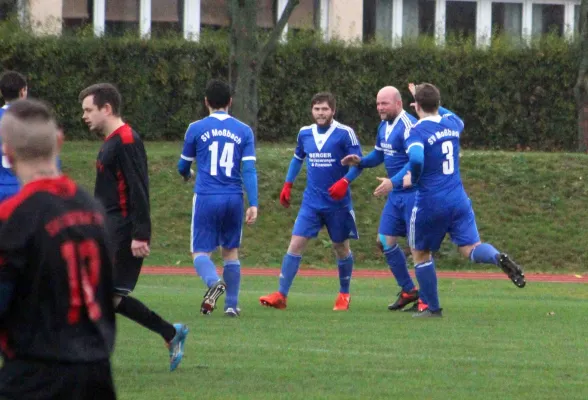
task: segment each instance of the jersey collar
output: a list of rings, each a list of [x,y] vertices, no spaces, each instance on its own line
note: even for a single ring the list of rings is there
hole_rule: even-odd
[[[316,123],[312,125],[312,132],[315,143],[316,146],[319,152],[320,152],[326,142],[330,136],[334,131],[338,125],[337,121],[333,120],[331,125],[330,127],[325,133],[321,134],[318,131]]]
[[[404,115],[406,113],[405,110],[402,110],[393,121],[390,125],[389,121],[387,121],[385,132],[385,140],[387,141],[391,133],[398,122]]]
[[[209,115],[212,117],[217,119],[221,121],[231,118],[231,116],[227,113],[223,111],[216,111]]]

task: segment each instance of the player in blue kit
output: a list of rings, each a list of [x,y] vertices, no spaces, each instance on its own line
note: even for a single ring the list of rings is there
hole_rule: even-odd
[[[0,110],[0,120],[4,113],[9,107],[11,103],[17,100],[27,98],[27,94],[28,88],[26,78],[16,71],[5,71],[0,77],[0,91],[5,103]],[[16,176],[11,169],[11,165],[7,158],[3,153],[0,145],[0,155],[1,159],[0,172],[0,202],[1,202],[11,197],[18,192],[20,188],[20,184]]]
[[[356,168],[374,168],[384,163],[389,178],[378,178],[381,182],[374,192],[378,196],[388,195],[386,203],[382,212],[379,225],[377,242],[385,257],[387,263],[401,290],[396,301],[388,306],[389,310],[402,310],[408,305],[414,302],[414,306],[409,310],[414,311],[423,310],[426,306],[425,302],[419,301],[419,293],[409,274],[405,254],[398,244],[398,237],[407,237],[408,228],[416,191],[416,185],[406,189],[402,187],[402,180],[408,169],[408,157],[404,148],[404,141],[417,119],[404,110],[401,94],[395,87],[389,86],[383,88],[378,92],[376,100],[377,109],[382,121],[378,128],[375,147],[368,155],[362,158],[356,155],[348,155],[342,161],[342,165],[352,165]]]
[[[241,239],[243,219],[243,185],[247,194],[249,206],[245,214],[246,224],[253,224],[257,218],[258,206],[257,177],[255,165],[256,159],[254,136],[250,127],[227,114],[232,101],[230,87],[224,82],[217,80],[211,80],[206,87],[205,103],[210,113],[208,117],[190,124],[186,132],[184,146],[178,165],[178,171],[186,180],[195,175],[190,168],[192,161],[197,162],[197,172],[193,200],[191,234],[191,250],[195,269],[208,288],[201,306],[201,313],[208,315],[215,309],[218,298],[226,291],[224,311],[226,316],[235,317],[241,315],[238,301],[241,275],[240,271],[239,250]],[[220,246],[224,262],[223,279],[219,278],[210,256]]]
[[[442,310],[439,303],[435,265],[432,252],[439,250],[444,237],[448,233],[462,255],[477,263],[493,264],[498,266],[506,273],[516,286],[522,288],[526,283],[523,271],[507,254],[499,252],[490,244],[481,242],[470,200],[465,191],[461,180],[459,167],[460,137],[464,127],[463,121],[452,112],[440,106],[440,91],[433,85],[426,82],[416,87],[412,84],[408,85],[415,98],[415,109],[420,119],[411,130],[405,141],[405,145],[409,156],[409,171],[405,177],[403,185],[407,187],[418,182],[418,189],[410,223],[409,242],[415,264],[415,272],[420,288],[420,292],[425,298],[428,306],[426,310],[413,314],[416,317],[442,317]]]
[[[337,104],[335,98],[331,93],[318,93],[311,99],[311,111],[315,124],[301,128],[298,134],[297,144],[280,197],[280,204],[289,208],[293,183],[301,169],[305,158],[307,166],[307,183],[302,202],[292,233],[290,244],[283,260],[279,282],[279,290],[259,299],[262,305],[279,309],[286,309],[289,290],[298,271],[304,249],[310,239],[316,237],[324,225],[327,229],[337,258],[340,283],[340,289],[333,310],[348,310],[350,302],[349,289],[353,266],[353,258],[348,239],[358,239],[358,235],[349,187],[349,183],[359,175],[359,170],[350,171],[349,167],[341,165],[341,160],[349,154],[362,155],[360,144],[352,128],[333,120]]]

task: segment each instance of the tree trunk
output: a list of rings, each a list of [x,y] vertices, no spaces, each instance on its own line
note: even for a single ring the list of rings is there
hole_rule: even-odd
[[[257,126],[258,102],[258,59],[259,47],[257,35],[257,0],[232,0],[230,5],[231,25],[231,36],[229,78],[234,92],[233,97],[232,114],[250,126],[255,133]]]
[[[574,92],[578,109],[578,150],[584,152],[588,152],[588,0],[582,0],[580,14],[580,29],[581,51],[581,58],[577,82],[574,88]]]
[[[258,89],[261,69],[265,61],[274,48],[293,10],[298,4],[300,0],[289,0],[279,20],[263,45],[259,43],[257,23],[258,0],[230,0],[231,39],[229,69],[229,78],[233,91],[233,104],[231,110],[232,114],[250,126],[256,134],[259,110]]]

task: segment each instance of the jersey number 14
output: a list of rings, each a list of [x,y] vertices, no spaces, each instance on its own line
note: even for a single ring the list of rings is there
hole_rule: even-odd
[[[219,166],[225,169],[225,174],[227,177],[231,177],[232,169],[234,165],[233,161],[234,151],[234,143],[229,142],[224,144],[220,158],[219,162],[219,142],[214,142],[209,146],[209,150],[211,153],[211,158],[210,175],[217,176]]]

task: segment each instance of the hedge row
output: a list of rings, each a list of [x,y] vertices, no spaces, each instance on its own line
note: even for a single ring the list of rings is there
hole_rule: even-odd
[[[572,90],[576,78],[579,59],[578,46],[561,40],[547,40],[529,47],[494,46],[485,51],[466,44],[438,48],[425,41],[393,49],[380,45],[347,46],[334,42],[326,44],[306,37],[280,46],[264,67],[260,87],[259,140],[294,142],[298,127],[309,122],[309,98],[317,91],[330,90],[338,96],[338,120],[354,127],[365,144],[371,144],[379,120],[375,110],[375,95],[380,87],[391,84],[401,88],[408,110],[410,99],[406,87],[408,81],[430,81],[441,87],[443,104],[463,117],[467,128],[462,142],[469,148],[513,149],[529,147],[534,150],[573,150],[577,147],[576,112]],[[31,94],[47,100],[53,104],[70,137],[87,139],[90,135],[80,121],[81,109],[76,97],[82,88],[98,81],[109,81],[119,85],[124,97],[124,115],[146,139],[181,139],[188,123],[205,115],[202,99],[205,82],[212,77],[228,77],[228,41],[213,40],[196,43],[170,39],[143,40],[130,37],[97,39],[89,37],[35,38],[25,34],[4,34],[0,44],[0,61],[3,68],[20,70],[28,76]]]

